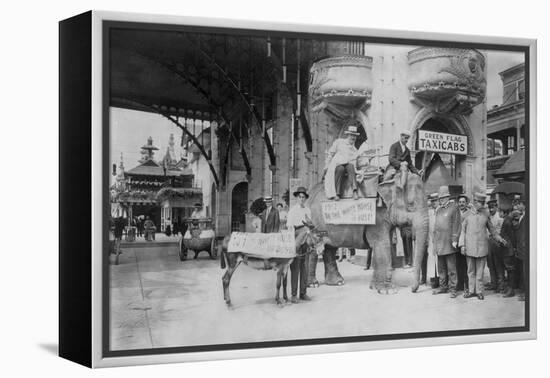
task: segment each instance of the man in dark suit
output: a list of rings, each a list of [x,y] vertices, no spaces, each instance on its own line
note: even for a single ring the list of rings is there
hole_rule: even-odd
[[[407,168],[410,172],[421,175],[419,174],[423,173],[417,169],[412,162],[410,151],[406,145],[410,137],[410,133],[407,129],[400,132],[400,139],[395,143],[391,145],[388,156],[389,164],[386,169],[384,177],[384,181],[392,179],[395,174],[403,168],[401,167]]]
[[[456,205],[452,204],[449,200],[450,196],[448,186],[441,186],[439,190],[439,201],[440,205],[435,212],[435,217],[433,246],[438,259],[439,289],[435,290],[432,294],[440,294],[450,292],[451,298],[457,298],[457,291],[456,250],[461,229],[461,221],[459,211]]]
[[[528,281],[528,252],[526,247],[527,229],[526,231],[527,220],[525,214],[525,206],[523,203],[519,206],[514,206],[514,210],[504,219],[501,231],[501,235],[507,242],[507,248],[505,248],[504,264],[508,275],[507,287],[503,297],[513,297],[515,294],[515,289],[523,286],[524,292]],[[520,301],[525,300],[525,294],[519,296]]]
[[[261,229],[262,233],[274,233],[280,231],[280,220],[279,213],[277,209],[273,207],[273,201],[271,196],[263,198],[266,205],[266,209],[260,214],[261,222]]]

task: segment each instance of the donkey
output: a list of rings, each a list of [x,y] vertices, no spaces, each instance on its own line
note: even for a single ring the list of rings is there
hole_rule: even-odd
[[[232,275],[240,264],[242,262],[254,269],[263,270],[276,270],[277,274],[275,302],[279,306],[283,306],[283,302],[280,298],[280,294],[281,282],[283,287],[283,296],[284,302],[288,302],[287,289],[287,277],[288,269],[294,258],[269,258],[265,259],[251,256],[241,252],[227,252],[230,236],[226,236],[222,242],[221,251],[221,268],[225,269],[227,264],[227,269],[222,279],[224,295],[224,299],[228,307],[232,307],[229,291],[229,287]],[[317,245],[322,241],[316,234],[312,225],[307,225],[296,231],[296,251],[297,255],[305,254],[302,252],[302,245],[306,245],[306,254],[312,253],[313,247],[318,251],[322,251],[322,248]]]

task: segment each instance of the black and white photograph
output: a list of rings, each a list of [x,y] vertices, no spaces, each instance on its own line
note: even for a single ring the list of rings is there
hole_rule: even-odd
[[[258,0],[156,1],[116,0],[41,2],[31,0],[6,4],[2,24],[3,164],[2,377],[39,377],[52,372],[58,377],[136,377],[310,378],[401,377],[539,377],[544,371],[550,342],[546,224],[548,220],[548,107],[550,35],[544,4],[533,0],[501,2],[417,0],[366,1]]]
[[[536,272],[530,264],[529,159],[529,51],[523,46],[410,39],[348,35],[105,21],[103,27],[104,138],[105,143],[104,220],[103,268],[104,354],[109,356],[132,356],[167,350],[178,352],[396,340],[413,338],[529,332],[530,277]]]

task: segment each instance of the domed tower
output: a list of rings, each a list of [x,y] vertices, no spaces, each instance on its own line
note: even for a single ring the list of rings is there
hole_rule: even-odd
[[[174,135],[170,134],[169,142],[168,145],[165,156],[164,155],[163,161],[166,167],[171,169],[175,168],[178,162],[178,161],[175,150],[175,146]]]
[[[123,154],[121,151],[120,160],[120,161],[116,178],[116,189],[119,191],[124,191],[126,188],[126,184],[127,182],[125,174],[125,169],[123,161]]]
[[[144,163],[148,161],[153,160],[154,162],[154,151],[159,150],[158,148],[153,145],[153,140],[151,136],[147,139],[147,144],[141,147],[141,153],[142,157],[139,161],[140,163]]]

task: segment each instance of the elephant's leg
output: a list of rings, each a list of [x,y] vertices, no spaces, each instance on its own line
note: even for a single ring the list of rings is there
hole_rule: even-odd
[[[310,288],[314,288],[319,286],[319,283],[316,277],[316,271],[318,259],[318,257],[316,253],[311,253],[306,256],[307,262],[307,286]]]
[[[380,294],[388,294],[396,292],[395,286],[392,283],[392,269],[390,225],[388,221],[382,218],[377,217],[376,226],[371,227],[367,226],[366,231],[367,238],[373,250],[373,258],[372,256],[374,270],[372,278],[371,287],[376,289]]]
[[[323,259],[325,267],[325,284],[330,285],[343,285],[345,282],[343,277],[339,272],[336,260],[336,256],[337,248],[334,247],[327,244],[325,247],[323,255]]]
[[[425,211],[419,211],[413,216],[412,221],[413,232],[415,236],[414,264],[414,280],[411,288],[412,292],[416,292],[418,290],[421,279],[422,268],[424,259],[427,254],[428,242],[428,232],[429,222],[427,210]]]

